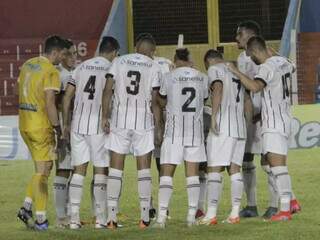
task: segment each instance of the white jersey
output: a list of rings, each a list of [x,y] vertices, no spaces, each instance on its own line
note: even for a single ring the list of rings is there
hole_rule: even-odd
[[[237,60],[238,67],[241,72],[249,77],[249,78],[254,79],[255,75],[257,74],[259,69],[259,65],[255,64],[251,59],[249,56],[247,56],[245,51],[243,51],[239,56]],[[250,95],[252,100],[254,111],[254,115],[262,113],[261,112],[262,102],[261,93],[252,93],[251,91]]]
[[[160,88],[160,94],[167,97],[166,114],[166,123],[164,136],[171,139],[172,143],[177,143],[183,146],[199,146],[204,143],[203,124],[203,115],[204,101],[208,96],[208,80],[206,75],[193,68],[187,67],[180,67],[165,75]]]
[[[102,96],[106,81],[106,74],[111,64],[108,60],[102,57],[94,57],[80,64],[74,71],[71,81],[68,82],[76,87],[73,116],[72,119],[72,131],[79,134],[91,135],[98,134],[102,133],[101,122],[101,114]]]
[[[114,98],[111,119],[111,127],[126,129],[141,130],[148,130],[154,128],[153,115],[151,110],[152,90],[160,87],[161,71],[160,66],[147,56],[137,53],[132,54],[128,54],[120,57],[114,60],[108,72],[113,78],[115,82],[114,85]]]
[[[60,74],[61,87],[61,91],[65,91],[67,86],[68,82],[70,82],[72,78],[72,74],[73,72],[71,69],[70,71],[62,66],[62,64],[59,64],[57,67],[58,70]]]
[[[244,97],[245,91],[240,81],[234,74],[229,71],[227,67],[224,63],[220,63],[212,66],[208,70],[209,82],[209,86],[216,81],[220,81],[223,85],[223,90],[222,99],[216,119],[217,124],[220,134],[236,138],[246,138],[246,124],[244,114]]]
[[[266,85],[262,93],[262,133],[269,132],[276,132],[288,137],[290,133],[291,125],[290,101],[288,85],[292,77],[292,74],[295,70],[293,64],[288,61],[287,59],[280,56],[274,56],[267,59],[265,63],[260,65],[258,74],[255,77],[255,79],[259,79],[265,83]]]
[[[155,56],[154,58],[153,56],[154,61],[160,66],[162,74],[163,74],[167,73],[171,71],[171,67],[173,66],[172,62],[168,59],[163,57],[159,57]]]

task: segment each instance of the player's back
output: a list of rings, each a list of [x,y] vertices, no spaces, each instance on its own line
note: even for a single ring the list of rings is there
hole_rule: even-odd
[[[204,101],[208,96],[208,80],[206,75],[193,68],[187,67],[180,67],[165,75],[163,81],[160,91],[161,94],[166,94],[167,98],[167,103],[166,107],[167,115],[165,137],[172,137],[172,141],[177,141],[186,146],[198,146],[203,143],[204,139],[203,134],[203,113]]]
[[[210,67],[208,70],[209,79],[209,83],[216,81],[221,81],[223,85],[222,99],[221,102],[217,117],[217,122],[220,133],[227,135],[231,137],[242,138],[246,138],[246,128],[244,114],[244,95],[245,91],[239,79],[237,79],[235,75],[229,71],[227,67],[224,63],[220,63]]]
[[[102,96],[106,81],[105,76],[109,68],[111,63],[106,59],[102,57],[95,57],[84,62],[78,66],[75,70],[73,74],[72,79],[69,83],[75,86],[76,90],[75,96],[73,116],[72,123],[72,130],[79,134],[84,134],[89,135],[98,134],[102,132],[100,121],[101,119]]]
[[[59,79],[59,73],[56,68],[52,65],[48,59],[44,57],[37,57],[30,59],[22,66],[19,77],[19,128],[24,131],[30,131],[43,128],[51,128],[51,125],[47,115],[46,107],[45,102],[45,90],[51,90],[60,91],[60,87],[61,83]]]
[[[109,72],[109,74],[113,76],[114,81],[114,97],[112,115],[112,126],[118,128],[140,130],[144,129],[147,130],[153,128],[153,117],[150,106],[150,103],[152,99],[152,90],[155,88],[159,88],[161,75],[161,71],[159,65],[154,62],[150,57],[141,54],[136,53],[124,55],[118,58],[113,62]]]
[[[277,131],[286,136],[289,136],[291,127],[290,126],[291,121],[290,104],[290,97],[288,85],[292,78],[292,73],[294,72],[294,68],[293,64],[289,62],[286,58],[279,56],[274,56],[266,60],[265,64],[260,65],[260,71],[257,77],[265,78],[266,84],[265,88],[263,90],[263,100],[262,104],[263,108],[262,116],[264,121],[263,122],[263,132]],[[261,76],[264,75],[265,77]]]

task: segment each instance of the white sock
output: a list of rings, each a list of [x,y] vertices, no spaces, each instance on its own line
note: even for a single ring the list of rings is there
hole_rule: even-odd
[[[277,167],[271,167],[271,170],[275,177],[280,199],[280,211],[282,211],[286,212],[290,211],[290,203],[292,190],[291,189],[291,180],[289,175],[287,166],[279,166]]]
[[[94,207],[95,205],[96,221],[101,224],[106,224],[106,207],[105,209],[106,203],[106,195],[107,187],[106,189],[107,183],[107,176],[102,174],[95,174],[94,177],[94,185],[93,189],[95,202]]]
[[[243,191],[244,186],[243,185],[243,180],[242,175],[241,173],[238,173],[231,175],[231,192],[232,210],[230,216],[232,218],[239,217],[239,213]]]
[[[199,173],[200,191],[198,205],[198,209],[202,210],[203,212],[205,209],[206,198],[207,186],[207,175],[204,171],[200,171]]]
[[[186,178],[187,185],[188,201],[188,217],[187,221],[190,222],[194,221],[197,209],[199,199],[200,189],[200,185],[199,176],[192,176]]]
[[[158,200],[159,202],[158,206],[159,210],[158,213],[158,217],[157,221],[159,222],[163,222],[165,221],[167,216],[167,212],[169,204],[173,190],[173,181],[172,177],[168,176],[161,176],[160,179]]]
[[[63,177],[59,176],[55,176],[54,182],[53,187],[54,185],[54,199],[56,211],[56,214],[58,219],[62,219],[67,217],[67,213],[68,193],[68,178]]]
[[[256,193],[256,166],[255,166],[253,161],[248,161],[250,162],[243,162],[242,171],[243,176],[243,180],[244,188],[246,193],[247,199],[247,205],[250,206],[257,206]]]
[[[32,210],[32,198],[28,197],[26,197],[24,201],[23,206],[25,209],[29,211]]]
[[[71,180],[69,188],[69,198],[71,206],[71,217],[70,221],[75,223],[79,223],[80,221],[80,213],[79,215],[81,199],[82,198],[83,186],[84,176],[83,176],[79,174],[73,174]]]
[[[108,188],[107,189],[108,212],[108,222],[111,221],[117,222],[117,215],[116,217],[118,206],[118,202],[120,194],[121,188],[123,171],[121,170],[116,169],[112,168],[109,168],[109,173],[107,183]]]
[[[216,217],[219,200],[222,192],[223,182],[223,177],[220,173],[213,172],[209,173],[208,172],[207,187],[207,199],[208,207],[206,215],[206,218],[211,218],[209,219]]]
[[[268,181],[269,197],[269,207],[271,207],[278,208],[279,202],[279,196],[276,183],[276,180],[273,174],[269,165],[262,165],[262,169],[267,173],[268,177]]]
[[[138,170],[138,189],[140,201],[141,215],[141,220],[146,221],[144,222],[149,222],[149,213],[151,198],[152,185],[151,170],[149,169],[141,169],[143,170]]]

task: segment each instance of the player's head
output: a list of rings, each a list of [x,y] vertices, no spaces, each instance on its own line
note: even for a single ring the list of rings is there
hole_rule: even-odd
[[[156,43],[153,37],[150,33],[140,33],[136,39],[136,52],[150,57],[151,58],[154,56],[156,48]]]
[[[77,58],[77,52],[75,44],[69,39],[65,39],[65,47],[67,50],[66,54],[64,56],[61,61],[62,65],[67,68],[69,69],[73,69],[75,67]]]
[[[189,50],[186,48],[178,48],[180,49],[176,49],[176,52],[174,58],[174,65],[177,67],[187,66],[190,67],[193,65],[190,54]]]
[[[260,64],[264,62],[266,58],[268,58],[269,57],[267,48],[265,40],[261,37],[259,36],[255,36],[253,37],[252,37],[248,40],[247,45],[246,53],[252,60],[254,62],[257,64]]]
[[[207,51],[204,57],[204,61],[206,69],[208,69],[210,66],[223,61],[223,57],[221,53],[219,51],[212,49],[211,49]]]
[[[254,36],[259,36],[261,33],[261,29],[258,23],[254,21],[250,20],[248,20],[240,23],[238,26],[236,34],[236,40],[239,49],[245,49],[246,47],[247,42],[249,39],[250,38]]]
[[[106,57],[107,59],[111,61],[117,56],[120,48],[120,44],[119,43],[114,37],[108,36],[104,36],[102,39],[102,40],[99,47],[99,55]]]
[[[52,36],[50,36],[45,40],[44,53],[53,64],[59,64],[67,51],[65,43],[65,40],[60,37],[61,36],[54,35]]]

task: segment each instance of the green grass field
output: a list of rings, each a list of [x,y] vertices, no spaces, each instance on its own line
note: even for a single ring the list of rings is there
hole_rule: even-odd
[[[179,167],[174,180],[174,192],[171,204],[171,218],[165,230],[150,229],[143,231],[138,229],[139,210],[136,179],[135,160],[127,159],[125,172],[124,189],[121,199],[121,212],[129,216],[123,223],[125,227],[115,231],[101,230],[95,230],[92,226],[88,225],[79,231],[61,230],[54,228],[55,215],[52,200],[52,187],[50,187],[49,219],[51,226],[47,232],[38,233],[27,230],[16,218],[16,211],[20,206],[24,197],[25,187],[33,172],[33,166],[31,161],[0,161],[0,207],[1,211],[0,230],[0,239],[103,239],[211,239],[243,239],[247,240],[252,239],[320,239],[320,213],[318,206],[320,197],[319,186],[319,159],[320,149],[294,150],[289,153],[289,168],[292,174],[294,190],[304,210],[294,217],[291,222],[283,223],[273,223],[265,222],[260,218],[244,220],[238,225],[226,225],[221,223],[212,227],[199,226],[187,229],[185,222],[187,207],[187,202],[183,166]],[[259,209],[261,215],[267,206],[267,193],[266,178],[262,170],[258,167],[258,187]],[[229,179],[225,177],[224,193],[221,201],[218,218],[221,222],[228,215],[230,207]],[[83,220],[90,220],[90,205],[89,182],[92,174],[88,174],[81,211]],[[153,194],[157,199],[157,174],[153,165],[153,179],[154,185]]]

